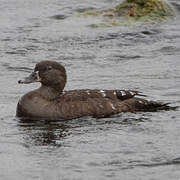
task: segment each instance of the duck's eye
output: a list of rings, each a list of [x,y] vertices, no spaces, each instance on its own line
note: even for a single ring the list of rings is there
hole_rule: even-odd
[[[47,70],[51,70],[52,68],[52,66],[48,66],[47,69]]]

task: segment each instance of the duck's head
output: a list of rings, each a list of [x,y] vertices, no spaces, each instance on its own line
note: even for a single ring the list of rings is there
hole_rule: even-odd
[[[37,82],[39,82],[44,86],[50,87],[59,91],[61,91],[64,89],[66,82],[66,73],[65,69],[60,63],[53,61],[41,61],[40,63],[36,64],[36,65],[33,72],[27,77],[22,80],[19,80],[18,83],[23,84],[27,84]]]

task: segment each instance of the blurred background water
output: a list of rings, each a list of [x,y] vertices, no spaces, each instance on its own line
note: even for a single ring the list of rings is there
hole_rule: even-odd
[[[180,23],[179,18],[180,4],[179,0],[169,0],[177,11],[177,15],[175,19],[159,25],[139,27],[118,27],[95,29],[86,26],[93,20],[78,18],[78,14],[87,10],[100,9],[114,6],[123,1],[119,0],[35,0],[0,0],[0,15],[1,19],[0,34],[0,111],[1,116],[0,127],[0,180],[50,180],[82,180],[86,179],[109,180],[117,180],[121,179],[128,180],[152,180],[161,179],[166,180],[173,179],[180,180],[180,110],[143,113],[132,114],[128,113],[105,119],[81,118],[65,122],[56,122],[21,120],[15,117],[16,105],[20,97],[27,92],[39,86],[39,84],[23,85],[18,85],[17,81],[30,73],[35,64],[42,60],[55,60],[63,64],[67,68],[68,80],[66,89],[100,88],[111,89],[134,89],[139,90],[148,95],[150,99],[160,100],[164,102],[170,102],[174,106],[180,106],[180,60]]]

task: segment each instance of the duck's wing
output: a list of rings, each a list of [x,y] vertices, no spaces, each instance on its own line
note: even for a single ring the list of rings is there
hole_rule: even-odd
[[[123,112],[149,111],[163,110],[167,110],[169,108],[168,104],[153,101],[149,101],[141,98],[135,97],[133,96],[145,96],[138,91],[124,90],[74,90],[72,91],[68,91],[63,94],[60,99],[61,102],[59,106],[59,111],[64,119],[70,119],[85,116],[93,116],[98,118],[103,117],[107,117],[111,115]]]
[[[124,111],[122,112],[146,111],[167,110],[172,108],[169,105],[169,103],[165,103],[156,101],[151,101],[141,98],[137,97],[140,96],[147,97],[139,91],[131,90],[90,90],[86,89],[88,90],[77,90],[67,91],[64,95],[64,100],[67,102],[75,102],[80,101],[85,103],[94,102],[92,103],[91,103],[95,108],[99,106],[104,108],[106,112],[106,108],[110,109],[114,112],[119,112]]]
[[[143,94],[139,91],[129,90],[116,90],[116,95],[118,99],[122,100],[126,100],[134,97],[135,96],[142,96],[146,97],[147,96]]]
[[[146,97],[147,96],[143,94],[139,91],[131,90],[96,90],[98,89],[92,90],[86,89],[84,90],[80,90],[64,91],[63,95],[61,96],[64,98],[68,101],[76,101],[78,100],[85,101],[90,98],[92,99],[95,98],[99,98],[101,99],[106,98],[114,100],[116,99],[121,101],[129,99],[134,97],[135,96],[142,96]]]

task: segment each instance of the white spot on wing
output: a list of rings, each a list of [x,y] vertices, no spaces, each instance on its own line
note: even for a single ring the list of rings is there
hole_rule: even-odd
[[[126,95],[125,91],[120,91],[122,96],[125,96]]]
[[[88,90],[86,91],[89,96],[90,94],[90,92]]]
[[[114,105],[112,104],[114,103],[110,103],[111,106],[114,111],[116,109]]]
[[[137,101],[141,104],[143,104],[143,102],[141,100]]]
[[[135,95],[135,93],[131,91],[129,91],[131,95]]]
[[[116,93],[115,90],[113,94],[116,96]]]
[[[98,105],[102,108],[104,108],[102,104]]]
[[[104,90],[100,90],[100,93],[102,93],[102,96],[105,97],[106,97],[106,94]]]

